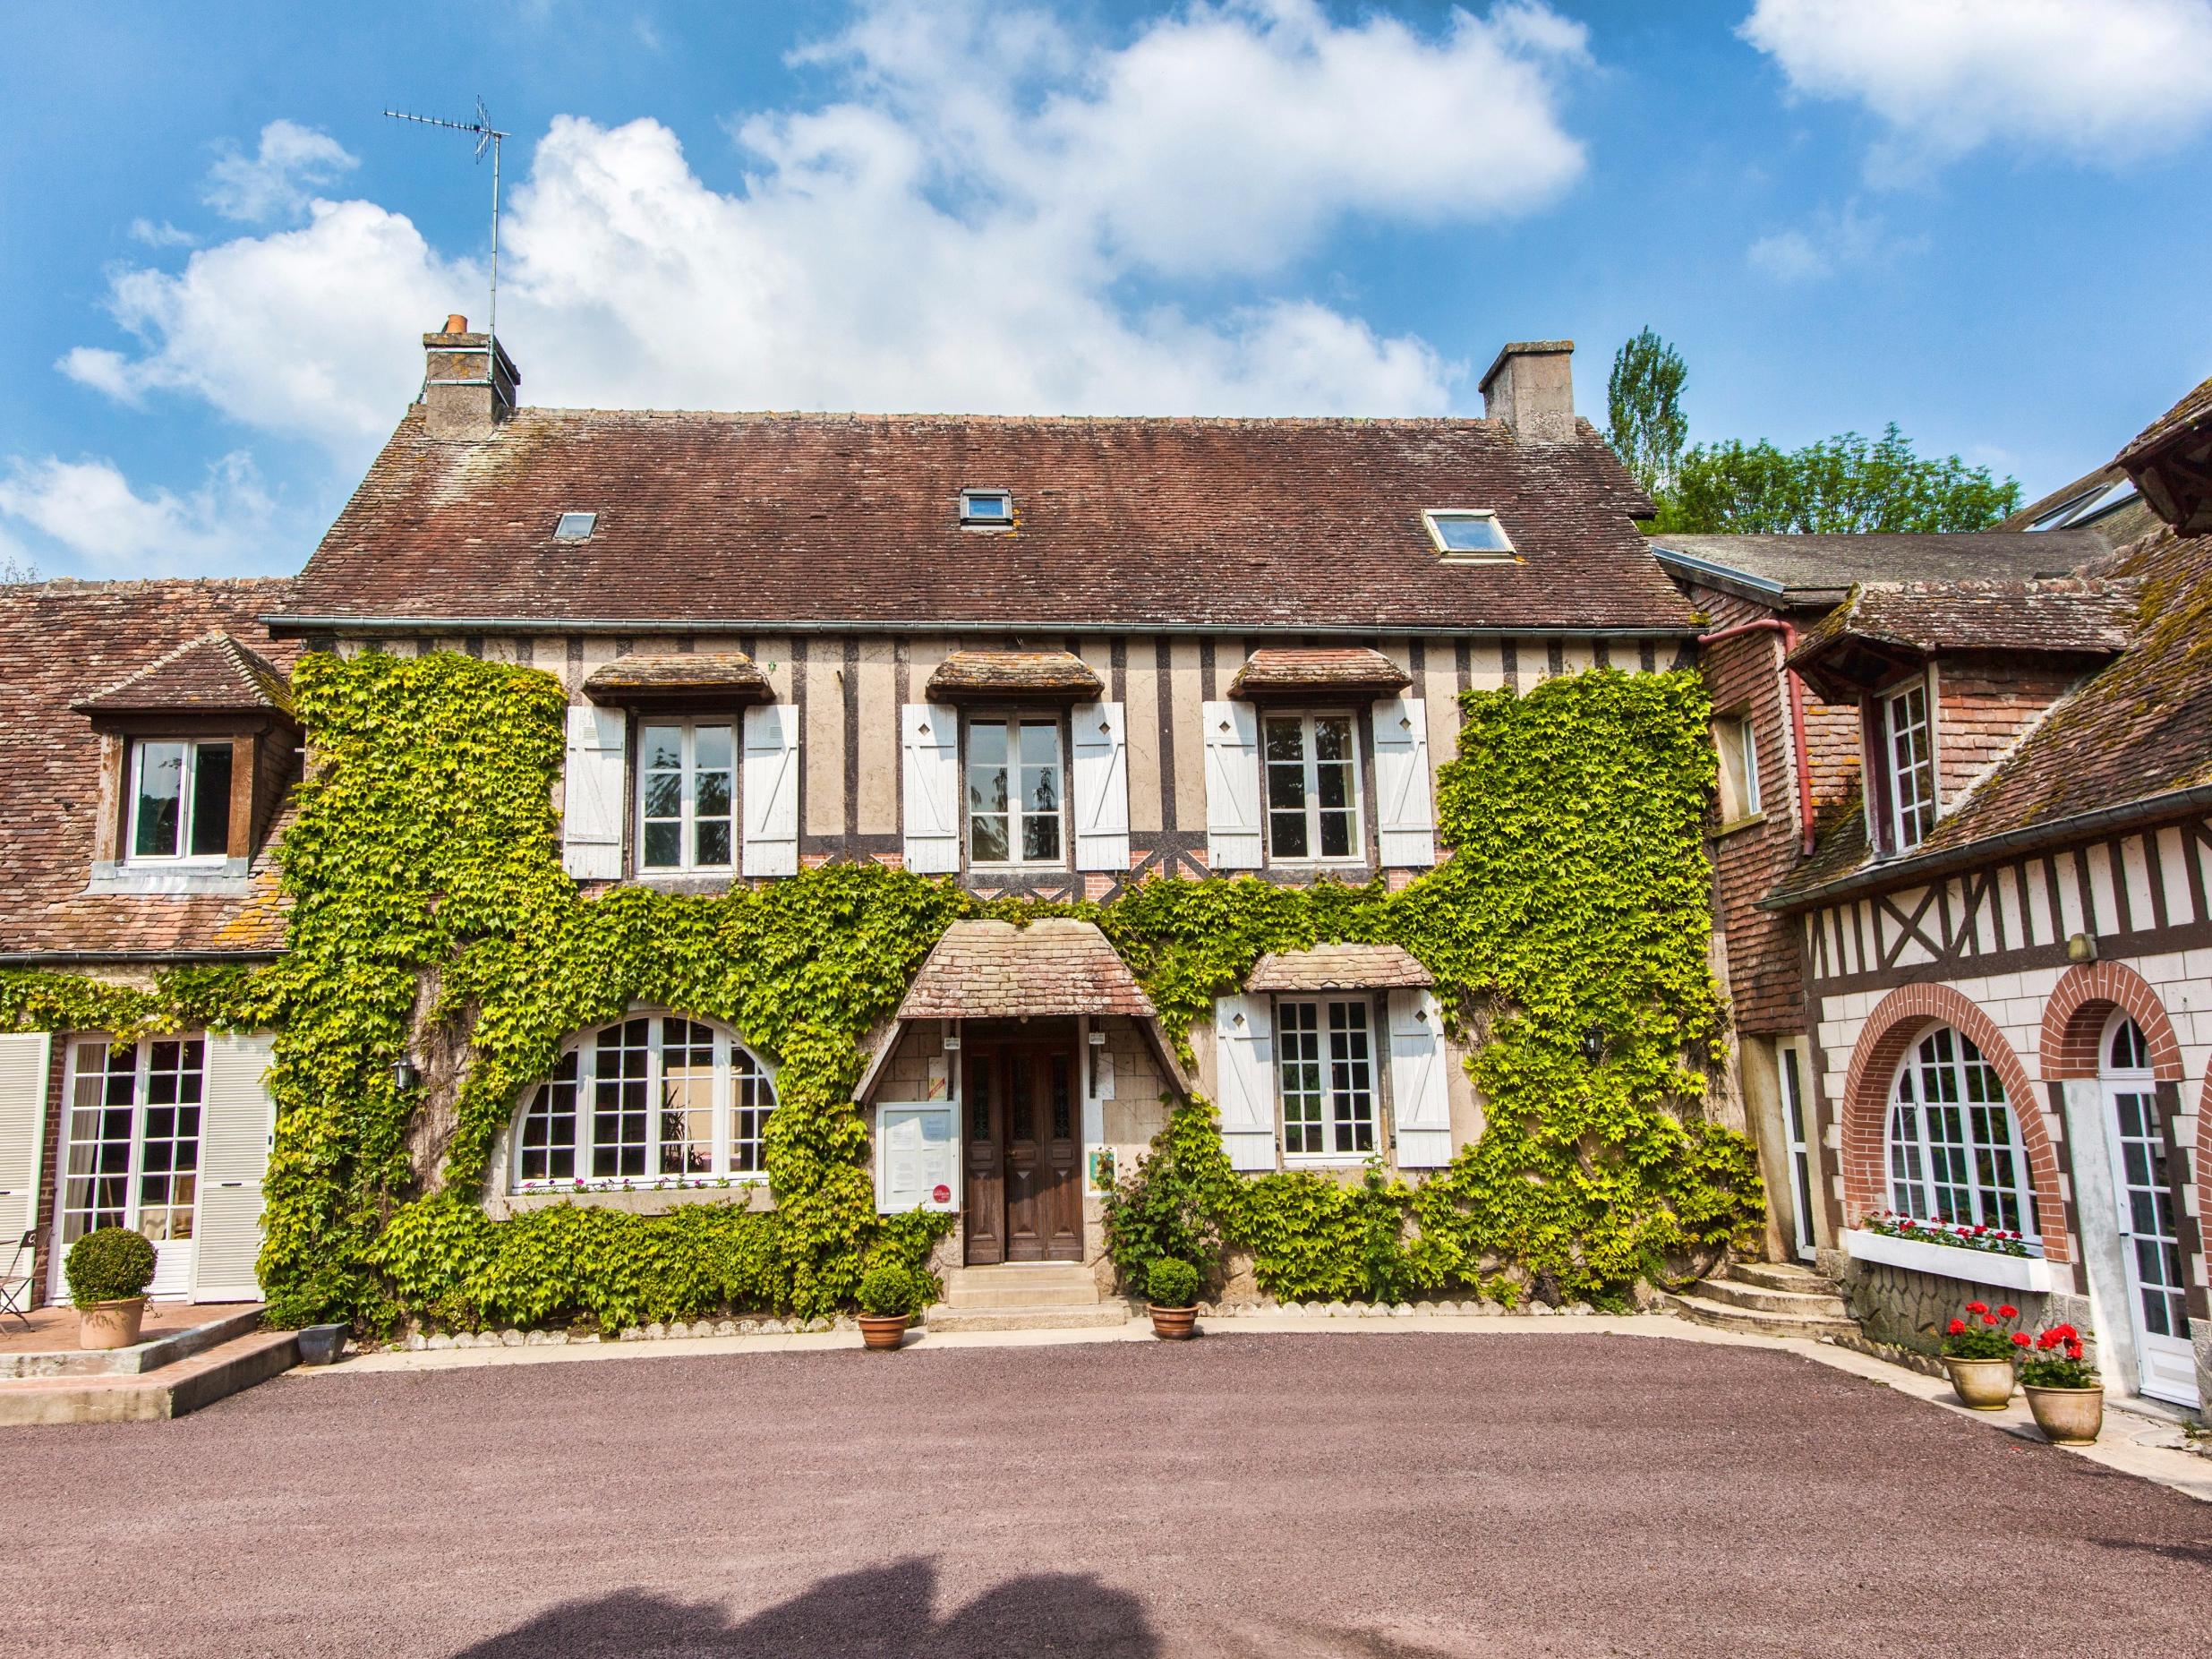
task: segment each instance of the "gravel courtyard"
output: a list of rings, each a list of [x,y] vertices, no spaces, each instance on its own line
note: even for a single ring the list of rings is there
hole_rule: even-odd
[[[2212,1653],[2212,1507],[1981,1427],[1787,1353],[1630,1338],[1226,1336],[1199,1342],[660,1358],[277,1381],[175,1424],[7,1431],[4,1436],[10,1652],[25,1654],[961,1655],[1964,1655]]]

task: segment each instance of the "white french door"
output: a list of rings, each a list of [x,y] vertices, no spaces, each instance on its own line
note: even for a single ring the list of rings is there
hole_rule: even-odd
[[[64,1257],[74,1240],[98,1227],[113,1226],[139,1229],[155,1246],[157,1267],[149,1294],[158,1298],[185,1298],[192,1290],[206,1046],[202,1039],[192,1036],[115,1044],[100,1038],[74,1039],[70,1048],[64,1150],[50,1296],[64,1296]]]
[[[2114,1181],[2120,1245],[2126,1272],[2130,1321],[2135,1347],[2139,1391],[2144,1395],[2194,1408],[2199,1403],[2193,1350],[2185,1308],[2185,1285],[2164,1123],[2143,1035],[2133,1019],[2116,1015],[2104,1035],[2101,1066],[2108,1149]]]
[[[1803,1056],[1794,1043],[1783,1042],[1776,1049],[1789,1165],[1793,1241],[1797,1255],[1810,1260],[1816,1254],[1813,1214],[1813,1180],[1807,1127],[1809,1115],[1804,1097]]]

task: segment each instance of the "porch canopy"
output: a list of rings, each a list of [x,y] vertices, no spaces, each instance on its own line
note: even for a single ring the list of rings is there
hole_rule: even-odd
[[[595,670],[585,681],[584,691],[594,702],[602,705],[637,706],[700,702],[742,703],[773,700],[773,688],[764,674],[749,656],[740,652],[622,655]]]
[[[1127,1017],[1144,1031],[1165,1075],[1187,1093],[1188,1081],[1161,1027],[1156,1008],[1102,932],[1092,922],[1059,918],[1038,919],[1022,928],[1000,920],[964,920],[952,924],[929,953],[905,996],[864,1078],[858,1098],[864,1100],[907,1023],[923,1020],[1023,1019],[1076,1015]]]
[[[1410,675],[1383,654],[1369,647],[1268,647],[1253,651],[1230,681],[1226,694],[1233,699],[1307,693],[1354,693],[1381,697],[1402,690],[1411,683]]]
[[[1329,944],[1302,951],[1270,953],[1261,957],[1247,978],[1246,989],[1254,992],[1274,993],[1384,988],[1432,988],[1433,977],[1410,953],[1394,945]]]
[[[1097,699],[1104,688],[1097,672],[1075,654],[1061,651],[963,650],[948,655],[928,679],[926,695],[932,701],[1005,697],[1065,698],[1073,701]]]

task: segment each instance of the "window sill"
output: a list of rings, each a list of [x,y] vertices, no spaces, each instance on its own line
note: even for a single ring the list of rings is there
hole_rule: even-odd
[[[85,893],[89,895],[191,895],[245,897],[252,889],[249,861],[228,859],[201,863],[143,865],[96,860]]]
[[[683,1205],[706,1202],[725,1203],[753,1209],[773,1208],[766,1176],[731,1177],[727,1187],[712,1183],[664,1188],[606,1186],[530,1185],[489,1194],[484,1210],[494,1219],[566,1203],[581,1208],[611,1210],[642,1215],[661,1214]]]
[[[1721,824],[1711,833],[1713,839],[1718,840],[1730,837],[1741,832],[1762,825],[1768,821],[1768,815],[1762,810]]]
[[[1844,1253],[1850,1259],[1872,1264],[1888,1265],[1969,1283],[2034,1293],[2048,1293],[2055,1287],[2052,1265],[2041,1256],[2018,1257],[1891,1236],[1861,1229],[1846,1229],[1838,1240]]]
[[[1317,1154],[1294,1154],[1285,1152],[1281,1156],[1284,1167],[1290,1169],[1338,1169],[1355,1170],[1363,1168],[1375,1153]]]

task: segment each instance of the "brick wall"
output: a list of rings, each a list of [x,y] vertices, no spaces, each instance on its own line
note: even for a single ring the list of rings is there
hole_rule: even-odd
[[[1956,803],[1981,775],[2027,731],[2079,677],[2079,669],[2041,667],[2020,660],[1970,654],[1943,657],[1935,676],[1938,703],[1936,743],[1940,798],[1945,808]]]

